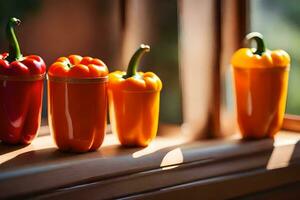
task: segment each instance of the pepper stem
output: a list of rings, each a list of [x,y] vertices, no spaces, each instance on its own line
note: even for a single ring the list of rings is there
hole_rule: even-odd
[[[145,53],[150,51],[150,46],[142,44],[136,51],[132,57],[129,63],[127,70],[126,75],[123,76],[124,79],[135,76],[137,72],[137,68],[139,63],[140,63],[140,60]]]
[[[252,53],[257,54],[261,56],[266,50],[265,44],[263,39],[263,35],[257,32],[252,32],[248,34],[247,34],[245,39],[249,44],[253,39],[256,43],[256,51]]]
[[[7,58],[8,61],[11,62],[17,60],[19,60],[22,56],[18,42],[14,31],[14,26],[18,25],[22,22],[19,19],[15,18],[10,18],[7,24],[6,29],[6,36],[8,40],[9,44],[9,55]]]

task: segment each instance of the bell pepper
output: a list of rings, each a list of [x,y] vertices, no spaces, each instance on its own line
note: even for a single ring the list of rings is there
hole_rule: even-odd
[[[145,53],[150,51],[150,47],[146,45],[141,45],[139,49],[135,53],[131,59],[126,72],[120,71],[116,71],[109,74],[108,94],[109,98],[109,109],[111,126],[114,133],[116,133],[121,144],[125,146],[146,146],[153,140],[156,135],[158,125],[160,92],[162,88],[162,83],[158,76],[151,72],[137,72],[137,68],[141,58]]]
[[[103,141],[106,127],[107,103],[107,80],[108,70],[105,64],[99,59],[88,57],[82,57],[78,55],[71,55],[68,57],[59,57],[56,62],[51,65],[48,71],[48,116],[50,131],[58,148],[63,151],[82,152],[97,150],[101,145]]]
[[[283,120],[285,109],[288,85],[288,79],[290,64],[290,56],[283,50],[276,50],[272,51],[266,48],[262,35],[256,32],[246,35],[246,41],[250,42],[253,41],[256,43],[256,48],[242,48],[234,53],[231,63],[233,67],[236,96],[237,116],[239,128],[244,138],[255,139],[270,137],[272,138],[278,131],[281,127]]]
[[[6,34],[9,44],[9,53],[3,53],[0,57],[0,140],[5,143],[12,144],[29,144],[36,137],[41,120],[42,97],[43,91],[43,80],[45,75],[46,67],[42,58],[36,55],[22,56],[19,45],[13,27],[20,24],[20,19],[12,18],[7,22]]]

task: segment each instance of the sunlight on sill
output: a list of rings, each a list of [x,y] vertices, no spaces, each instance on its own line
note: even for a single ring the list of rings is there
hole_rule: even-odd
[[[292,157],[297,143],[300,139],[300,134],[298,133],[294,133],[286,131],[282,131],[277,135],[276,135],[274,143],[274,148],[271,155],[266,167],[267,170],[269,170],[281,168],[289,166]],[[283,150],[278,147],[285,146]]]
[[[288,145],[283,152],[282,149],[280,149],[275,147],[273,150],[269,160],[267,164],[266,169],[269,170],[281,168],[289,166],[290,162],[291,159],[294,152],[295,146],[296,145]]]
[[[150,154],[158,151],[162,149],[167,147],[180,145],[185,143],[189,141],[185,139],[187,138],[181,137],[159,137],[159,140],[154,140],[149,146],[135,152],[132,155],[133,158],[139,158]]]
[[[182,134],[181,135],[169,136],[158,136],[148,147],[144,148],[131,148],[135,151],[128,154],[133,158],[141,158],[149,155],[159,151],[163,149],[171,147],[169,151],[165,153],[161,161],[160,166],[163,169],[170,169],[176,167],[184,162],[184,158],[181,146],[188,143],[190,144],[193,143],[189,139]],[[266,167],[268,169],[273,169],[288,166],[291,158],[294,151],[295,145],[300,139],[300,134],[285,131],[281,131],[275,138],[274,143],[274,148]],[[16,146],[0,145],[0,164],[4,163],[18,156],[27,152],[33,151],[37,151],[47,149],[53,149],[53,151],[56,151],[56,147],[50,135],[43,136],[37,137],[31,145],[25,146]],[[100,153],[103,147],[109,147],[114,148],[120,144],[114,134],[107,134],[103,143],[102,148],[99,149]],[[213,141],[212,145],[222,145],[222,141],[237,141],[241,138],[239,134],[235,134],[230,136],[223,139],[211,140],[209,141]],[[280,146],[284,146],[285,150],[284,152],[280,151],[277,147],[282,147]],[[198,140],[197,144],[202,142]],[[125,153],[130,151],[125,150],[124,149]],[[215,144],[214,141],[219,141]]]
[[[292,145],[297,143],[300,139],[300,133],[298,133],[287,131],[281,131],[280,133],[276,135],[274,144],[275,148],[277,146]]]
[[[0,164],[1,164],[10,160],[20,155],[30,151],[37,151],[45,149],[57,148],[52,138],[49,134],[45,135],[46,134],[42,134],[33,140],[33,142],[29,145],[23,145],[18,146],[6,145],[1,146],[0,154],[1,152],[2,154],[2,149],[4,149],[8,152],[0,155]],[[107,134],[104,141],[102,145],[102,147],[114,145],[120,144],[119,143],[115,137],[111,134]],[[44,129],[48,129],[46,128],[42,128],[42,130]]]
[[[0,164],[1,164],[10,160],[21,154],[34,150],[39,150],[51,148],[55,147],[55,144],[51,141],[50,143],[49,138],[50,137],[44,136],[40,136],[42,137],[37,137],[30,145],[24,146],[16,146],[4,145],[7,149],[11,149],[12,150],[7,153],[3,153],[5,154],[0,155]],[[2,148],[4,148],[3,145]]]
[[[295,146],[300,139],[300,133],[293,132],[281,130],[275,137],[274,139],[274,143],[273,144],[274,148],[266,166],[266,170],[271,170],[285,167],[289,166],[290,162],[291,159],[295,149]],[[239,132],[228,137],[227,139],[232,140],[237,140],[241,139]],[[284,151],[278,147],[283,147],[281,146],[285,146]]]
[[[1,145],[0,148],[0,164],[4,163],[18,156],[27,152],[34,151],[38,151],[48,149],[57,149],[57,148],[52,138],[49,134],[43,134],[36,138],[30,145],[24,146]],[[149,146],[145,148],[137,148],[138,150],[132,154],[132,158],[139,158],[150,154],[158,151],[164,148],[171,146],[179,145],[184,143],[187,141],[181,137],[162,137],[158,136]],[[99,150],[101,151],[102,148],[112,146],[118,146],[119,142],[114,134],[107,134],[104,140],[102,145]],[[83,155],[82,153],[78,155]]]
[[[176,148],[176,149],[169,151],[164,157],[161,162],[160,167],[162,167],[162,170],[166,170],[173,169],[179,166],[179,164],[183,163],[183,154],[180,148]]]

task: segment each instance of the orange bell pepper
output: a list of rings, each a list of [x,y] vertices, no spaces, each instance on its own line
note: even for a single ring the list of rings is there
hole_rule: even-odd
[[[137,72],[137,67],[142,55],[146,52],[150,51],[150,47],[146,45],[141,45],[139,49],[135,53],[131,59],[128,68],[126,72],[117,71],[109,74],[108,94],[109,100],[109,106],[110,120],[113,132],[117,133],[120,143],[125,146],[146,146],[153,140],[156,135],[158,124],[159,106],[160,92],[162,88],[162,83],[158,76],[151,72]]]
[[[59,149],[64,151],[83,152],[97,150],[101,145],[105,135],[107,108],[107,80],[108,70],[106,66],[101,60],[88,57],[83,57],[76,55],[70,55],[72,56],[59,58],[55,63],[50,66],[48,73],[48,117],[50,130]]]
[[[273,51],[266,49],[263,39],[261,34],[255,32],[247,35],[246,38],[248,42],[255,41],[257,45],[257,48],[242,48],[234,53],[231,63],[233,67],[236,96],[237,114],[238,124],[241,132],[244,138],[251,138],[256,139],[268,137],[272,138],[281,127],[285,111],[288,83],[288,79],[290,64],[290,57],[284,50],[275,50]]]

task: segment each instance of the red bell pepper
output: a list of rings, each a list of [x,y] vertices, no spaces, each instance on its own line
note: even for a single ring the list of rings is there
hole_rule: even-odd
[[[9,53],[3,53],[0,57],[0,140],[5,143],[12,144],[29,144],[35,137],[39,128],[41,119],[42,100],[43,88],[43,80],[45,76],[46,67],[42,58],[36,55],[22,56],[20,49],[13,27],[20,24],[20,20],[12,17],[8,22],[6,29],[6,33],[9,44]]]

